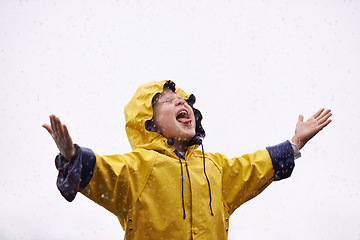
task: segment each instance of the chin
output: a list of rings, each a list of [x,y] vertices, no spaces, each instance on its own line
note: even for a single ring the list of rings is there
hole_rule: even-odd
[[[196,134],[195,129],[193,128],[189,128],[185,129],[181,126],[178,126],[172,130],[176,130],[175,131],[169,132],[163,132],[165,137],[170,138],[174,138],[172,139],[180,141],[184,142],[187,142],[191,140]]]
[[[188,142],[189,141],[195,136],[195,132],[193,133],[184,133],[180,135],[182,136],[177,139]]]

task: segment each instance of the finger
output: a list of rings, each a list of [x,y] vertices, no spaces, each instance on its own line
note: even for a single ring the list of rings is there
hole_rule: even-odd
[[[60,125],[57,117],[55,115],[53,118],[53,128],[54,136],[57,138],[61,138],[61,134]]]
[[[325,110],[327,111],[321,112],[323,113],[319,116],[318,116],[317,120],[321,119],[329,113],[330,113],[331,110],[329,109]]]
[[[320,115],[324,110],[324,108],[322,108],[318,110],[312,117],[316,119],[319,115],[320,117]]]
[[[64,131],[64,138],[66,145],[68,143],[69,139],[68,140],[69,136],[67,129],[65,125],[63,125]]]
[[[302,123],[304,119],[304,116],[300,114],[298,117],[298,123]]]
[[[72,145],[72,140],[67,128],[66,125],[63,125],[64,130],[64,134],[65,140],[67,143],[71,143]]]
[[[67,128],[65,124],[63,126],[64,132],[64,136],[70,136],[70,135]]]
[[[62,124],[59,118],[57,117],[55,117],[56,123],[57,132],[60,137],[63,137],[64,135]]]
[[[320,125],[319,126],[320,130],[321,130],[326,127],[326,126],[332,122],[332,120],[330,119],[328,120],[322,124]]]
[[[57,135],[55,134],[57,134],[57,130],[56,125],[55,117],[56,116],[52,115],[50,117],[51,126],[53,134]]]
[[[52,135],[52,131],[51,126],[47,124],[43,124],[42,127],[44,127],[49,133],[50,134]]]
[[[328,112],[327,114],[318,120],[318,124],[320,124],[320,125],[327,121],[332,115],[332,113]]]

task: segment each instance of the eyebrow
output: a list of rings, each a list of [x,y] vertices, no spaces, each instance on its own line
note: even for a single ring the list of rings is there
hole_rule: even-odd
[[[166,97],[160,96],[161,99],[163,97],[165,100],[166,101],[170,99],[170,100],[179,99],[183,99],[184,101],[184,99],[175,93],[175,96],[174,94],[167,96]]]

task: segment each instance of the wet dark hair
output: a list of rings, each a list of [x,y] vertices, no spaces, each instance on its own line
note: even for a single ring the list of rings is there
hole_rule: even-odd
[[[163,90],[168,89],[172,90],[174,93],[176,89],[175,86],[176,86],[174,82],[170,80],[169,80],[164,84],[163,89]]]
[[[163,88],[163,92],[166,89],[168,89],[174,92],[175,92],[176,88],[175,90],[175,83],[170,80],[169,80],[164,84]],[[152,99],[152,106],[154,106],[154,105],[157,101],[161,94],[162,93],[156,93]]]

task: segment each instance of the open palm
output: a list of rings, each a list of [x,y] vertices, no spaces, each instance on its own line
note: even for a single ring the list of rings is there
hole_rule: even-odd
[[[312,116],[304,122],[304,118],[303,115],[299,115],[298,121],[296,125],[295,134],[292,140],[299,148],[300,149],[312,138],[320,131],[328,125],[331,121],[330,119],[329,119],[332,114],[330,109],[326,110],[323,109],[323,108],[319,110]]]
[[[50,124],[52,125],[44,124],[42,125],[50,134],[55,142],[60,152],[67,160],[71,160],[72,157],[75,153],[75,149],[73,145],[73,143],[66,126],[62,124],[59,118],[54,115],[50,115]]]

